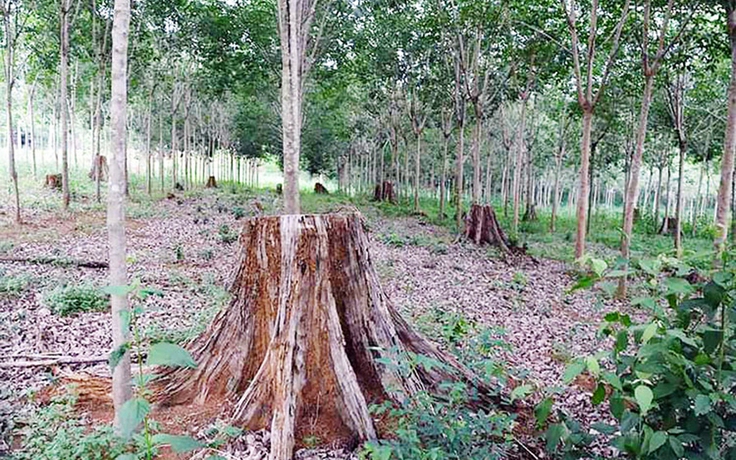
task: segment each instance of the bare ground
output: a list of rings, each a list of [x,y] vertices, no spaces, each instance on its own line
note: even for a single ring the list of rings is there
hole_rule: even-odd
[[[566,361],[573,357],[593,353],[603,345],[595,338],[599,323],[607,308],[588,292],[566,293],[573,281],[562,262],[527,259],[511,264],[486,249],[453,242],[452,236],[442,229],[411,218],[394,219],[370,218],[372,256],[387,295],[419,328],[427,330],[427,322],[453,313],[467,319],[470,334],[477,334],[488,327],[494,337],[511,345],[507,349],[500,346],[494,355],[524,380],[539,389],[560,387]],[[249,200],[237,204],[233,198],[208,191],[197,197],[162,200],[151,205],[133,206],[128,234],[130,275],[144,286],[161,290],[161,296],[147,297],[140,329],[148,337],[159,337],[174,329],[184,337],[196,334],[227,299],[224,289],[235,262],[234,245],[221,236],[225,225],[233,232],[239,231],[239,223],[232,211],[235,204],[251,215],[253,208]],[[63,318],[53,315],[44,302],[45,294],[59,285],[86,283],[97,286],[106,286],[106,270],[0,261],[0,275],[25,278],[27,285],[19,294],[0,294],[0,364],[55,352],[67,356],[105,356],[111,348],[109,313],[89,313]],[[107,250],[103,211],[62,215],[52,211],[34,211],[24,227],[0,226],[0,241],[9,241],[0,256],[69,258],[83,260],[106,260]],[[109,375],[105,362],[98,365],[0,368],[0,397],[22,404],[18,396],[47,385],[56,374],[82,369],[102,376]],[[577,388],[561,390],[555,404],[588,421],[601,420],[603,415],[590,405],[586,390]],[[252,438],[250,444],[244,440],[243,458],[259,458]],[[189,427],[194,434],[203,427]],[[532,401],[541,397],[539,393],[531,397]]]

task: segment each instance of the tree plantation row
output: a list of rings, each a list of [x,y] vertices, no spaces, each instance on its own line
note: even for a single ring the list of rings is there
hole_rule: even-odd
[[[733,458],[736,415],[733,307],[736,279],[728,237],[736,238],[734,156],[736,152],[736,0],[533,0],[330,0],[1,0],[5,110],[0,143],[6,150],[10,225],[1,230],[11,237],[0,264],[29,264],[68,279],[101,278],[78,271],[104,270],[106,286],[29,295],[27,277],[0,282],[0,294],[12,292],[39,323],[78,313],[84,331],[59,319],[81,341],[100,332],[88,316],[109,311],[109,332],[91,348],[109,354],[103,375],[59,376],[85,389],[78,394],[112,430],[102,457],[129,459],[190,452],[224,459],[226,441],[201,432],[208,422],[225,422],[233,435],[260,433],[266,450],[249,446],[249,459],[291,460],[298,450],[326,444],[378,460],[420,458],[538,458],[548,452],[561,458],[624,456],[635,458]],[[0,369],[18,369],[16,383],[33,379],[21,369],[99,363],[99,356],[48,356],[42,326],[34,333],[23,330],[23,344],[3,345]],[[566,232],[564,245],[574,247],[575,270],[528,254],[529,229],[548,237]],[[146,314],[162,304],[165,318],[200,322],[185,342],[150,336]],[[206,272],[229,286],[224,300],[207,316],[185,309]],[[614,264],[596,257],[592,243],[612,234],[618,255]],[[462,311],[453,317],[445,300],[470,272],[474,280],[457,299]],[[575,408],[583,424],[566,414],[562,394],[584,395],[591,405]],[[655,234],[672,237],[671,250],[637,252]],[[0,311],[23,329],[29,321],[0,298]],[[425,294],[415,312],[403,296],[412,289]],[[692,256],[702,239],[710,248],[706,264]],[[506,348],[503,328],[511,328],[518,355]],[[47,197],[60,202],[58,215],[37,203]],[[380,232],[397,222],[409,236]],[[174,293],[180,271],[194,276]],[[103,196],[106,247],[99,236]],[[102,246],[105,262],[75,259],[98,254]],[[327,213],[315,212],[314,202],[332,205]],[[51,242],[37,230],[58,230]],[[138,213],[143,200],[151,205],[150,214]],[[516,372],[504,360],[533,370]],[[398,307],[381,284],[404,302]],[[424,336],[442,336],[440,345]]]

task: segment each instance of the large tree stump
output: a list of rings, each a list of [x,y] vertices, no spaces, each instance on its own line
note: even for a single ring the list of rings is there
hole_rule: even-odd
[[[384,182],[375,186],[373,200],[380,202],[387,201],[391,203],[396,203],[396,198],[394,188],[392,182],[388,181],[384,181]]]
[[[674,235],[676,231],[677,225],[677,217],[664,217],[657,234],[664,235]]]
[[[99,181],[103,182],[106,181],[108,176],[109,171],[109,167],[105,156],[100,155],[96,155],[93,160],[93,163],[89,173],[88,172],[88,177],[94,181],[97,181],[97,176],[100,175]]]
[[[45,177],[45,187],[52,189],[62,189],[62,179],[61,174],[47,174]]]
[[[314,193],[317,194],[325,194],[325,195],[329,194],[329,192],[324,185],[318,182],[314,184]]]
[[[469,390],[479,395],[478,403],[491,401],[490,390],[453,358],[413,331],[393,307],[380,286],[367,249],[368,243],[359,214],[291,215],[253,218],[246,221],[239,244],[239,261],[230,290],[234,297],[229,306],[218,314],[206,332],[189,346],[199,366],[195,369],[174,369],[164,375],[157,391],[159,402],[165,405],[193,404],[202,405],[233,403],[231,423],[249,429],[271,429],[271,460],[291,460],[296,441],[315,435],[325,443],[350,444],[377,438],[377,429],[368,410],[369,405],[387,400],[401,401],[422,390],[443,394],[442,382],[462,380],[470,385]],[[445,364],[429,369],[420,366],[408,373],[384,364],[385,359],[394,361],[408,352],[428,356]]]
[[[495,246],[504,253],[510,253],[512,246],[499,224],[492,206],[473,204],[469,212],[465,218],[465,228],[464,235],[478,245],[485,244]]]
[[[217,188],[217,184],[215,176],[209,176],[206,183],[206,188]]]

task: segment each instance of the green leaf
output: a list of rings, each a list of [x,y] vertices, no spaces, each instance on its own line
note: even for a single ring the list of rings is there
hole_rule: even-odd
[[[713,353],[720,345],[723,337],[722,330],[713,328],[708,328],[703,331],[702,335],[704,347],[704,351],[708,354]]]
[[[660,260],[654,259],[643,259],[638,262],[640,268],[650,275],[655,276],[659,273],[662,264]]]
[[[628,333],[626,330],[622,330],[617,333],[615,347],[616,351],[620,352],[625,350],[628,346]]]
[[[684,453],[684,448],[682,442],[679,440],[674,436],[669,436],[668,438],[670,446],[675,454],[676,454],[678,458],[679,458],[683,457]]]
[[[109,357],[108,362],[111,372],[112,372],[123,358],[125,354],[130,348],[130,342],[125,342],[111,352]]]
[[[651,389],[645,385],[638,385],[635,390],[635,398],[640,409],[641,414],[645,415],[652,406],[652,402],[654,397]]]
[[[181,367],[196,368],[197,365],[189,352],[180,346],[171,343],[163,342],[152,344],[148,352],[147,365],[160,365],[172,367]]]
[[[668,436],[666,432],[662,431],[658,431],[653,433],[650,439],[648,453],[650,454],[654,452],[664,445],[667,441]]]
[[[642,344],[647,344],[651,338],[653,338],[657,331],[658,327],[656,323],[650,323],[646,328],[642,334],[641,341]]]
[[[666,331],[666,334],[677,338],[684,344],[688,345],[692,347],[697,348],[698,346],[694,339],[687,336],[682,330],[678,329],[670,329]]]
[[[608,268],[608,265],[604,260],[592,258],[590,260],[592,270],[598,277],[602,276],[604,271]]]
[[[600,433],[610,435],[616,432],[617,431],[617,427],[612,425],[609,425],[605,423],[594,423],[589,427],[599,432]]]
[[[622,383],[619,377],[615,374],[611,372],[603,372],[602,376],[604,380],[608,383],[614,388],[620,391],[624,390],[622,389]]]
[[[693,286],[686,280],[681,278],[676,278],[667,278],[665,281],[665,285],[667,289],[666,295],[673,294],[679,294],[686,295],[692,293],[694,290]]]
[[[123,297],[127,295],[134,290],[133,286],[122,285],[124,286],[107,286],[102,289],[103,292],[110,295]]]
[[[596,358],[591,356],[586,358],[586,366],[589,372],[594,376],[598,376],[600,372],[600,366],[597,359]]]
[[[657,306],[656,301],[651,297],[639,297],[633,299],[631,303],[636,306],[642,306],[650,310],[655,310]]]
[[[597,405],[603,402],[605,398],[606,393],[605,390],[605,386],[601,383],[599,383],[594,393],[593,392],[592,400],[591,400],[593,405]]]
[[[711,411],[711,399],[707,395],[699,394],[695,397],[694,407],[694,411],[696,415],[700,416],[705,415]]]
[[[513,389],[510,395],[510,400],[513,401],[517,399],[522,399],[531,393],[534,388],[530,385],[520,385]]]
[[[120,427],[119,427],[121,437],[126,441],[130,440],[137,427],[141,424],[150,411],[150,404],[144,399],[139,397],[128,400],[121,407],[119,417]]]
[[[568,384],[571,382],[580,374],[584,371],[585,367],[585,363],[581,361],[573,361],[567,366],[563,376],[563,383]]]
[[[555,452],[557,449],[562,439],[567,436],[568,431],[564,424],[559,423],[550,426],[546,433],[546,448],[548,452]]]
[[[725,289],[715,282],[711,281],[704,286],[702,290],[704,299],[706,300],[711,307],[716,308],[720,305],[723,300],[726,293]]]
[[[175,453],[180,453],[189,452],[204,447],[204,444],[193,438],[188,436],[180,436],[165,434],[155,434],[152,439],[154,444],[160,446],[169,445]]]
[[[553,400],[551,397],[547,397],[538,404],[535,409],[535,416],[538,428],[539,427],[543,426],[546,422],[550,414],[553,407]]]

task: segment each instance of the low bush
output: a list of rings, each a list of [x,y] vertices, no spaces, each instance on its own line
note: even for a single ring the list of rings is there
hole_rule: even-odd
[[[99,289],[93,286],[87,285],[82,285],[76,286],[72,285],[55,289],[45,295],[44,302],[54,313],[60,316],[69,316],[77,313],[98,312],[106,311],[109,307],[109,296]]]

